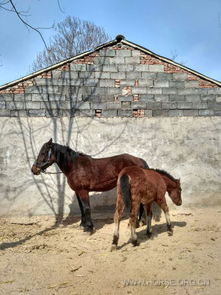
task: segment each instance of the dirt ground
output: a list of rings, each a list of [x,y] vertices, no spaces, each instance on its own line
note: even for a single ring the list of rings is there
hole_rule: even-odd
[[[59,294],[66,295],[83,294],[87,295],[112,294],[152,294],[156,295],[167,294],[189,295],[196,294],[221,295],[221,234],[221,209],[217,207],[210,208],[171,210],[171,216],[174,232],[174,236],[167,236],[165,218],[162,214],[161,220],[153,223],[153,239],[147,239],[144,226],[137,229],[140,242],[140,246],[134,247],[129,243],[130,233],[128,226],[128,219],[124,219],[121,223],[119,245],[118,251],[110,252],[114,227],[113,220],[113,213],[93,214],[96,231],[92,236],[83,232],[79,226],[79,219],[75,218],[70,224],[54,227],[54,218],[50,216],[24,218],[0,218],[0,294],[26,294],[30,295],[39,294]]]

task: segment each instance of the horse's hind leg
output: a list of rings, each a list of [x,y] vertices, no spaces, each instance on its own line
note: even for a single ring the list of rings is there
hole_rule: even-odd
[[[137,216],[140,206],[141,205],[137,202],[133,200],[132,202],[132,206],[130,214],[130,218],[129,223],[131,231],[131,241],[133,245],[134,246],[138,246],[139,244],[138,239],[137,241],[136,226],[137,220]]]
[[[169,209],[166,202],[165,195],[164,197],[157,200],[157,202],[160,207],[164,212],[166,220],[167,226],[168,235],[172,236],[173,234],[173,232],[170,219],[169,213]]]
[[[146,233],[148,237],[151,237],[152,233],[151,223],[152,219],[152,216],[151,203],[147,204],[146,205],[146,220],[147,228]]]
[[[121,219],[124,208],[124,204],[122,198],[119,197],[117,200],[116,208],[115,212],[114,217],[115,228],[113,238],[111,250],[112,251],[117,249],[117,246],[119,238],[119,233],[120,219]]]

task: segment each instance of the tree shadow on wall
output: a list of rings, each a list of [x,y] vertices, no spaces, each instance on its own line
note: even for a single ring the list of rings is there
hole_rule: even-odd
[[[40,77],[33,78],[30,86],[26,87],[24,97],[24,109],[21,110],[18,99],[15,94],[12,101],[11,110],[15,112],[23,144],[26,159],[28,164],[27,177],[29,186],[34,185],[43,201],[54,215],[57,221],[61,221],[64,215],[65,201],[67,197],[72,204],[71,198],[66,193],[66,179],[63,174],[34,176],[31,172],[31,167],[37,155],[42,144],[52,137],[54,142],[69,146],[77,151],[80,142],[79,138],[81,137],[81,141],[86,142],[87,149],[91,150],[96,157],[100,155],[118,142],[124,131],[127,126],[127,122],[123,125],[121,130],[110,140],[105,143],[101,142],[101,147],[95,151],[92,145],[94,134],[89,138],[86,137],[86,131],[94,120],[100,120],[100,124],[108,124],[108,122],[95,116],[95,110],[99,110],[103,108],[103,96],[107,98],[107,105],[109,98],[112,104],[115,98],[113,94],[109,92],[109,88],[100,87],[100,82],[103,78],[103,68],[106,56],[96,64],[70,64],[44,74]],[[27,187],[27,182],[24,182],[18,190],[15,196],[15,201],[23,193]],[[40,125],[37,128],[32,117],[39,118],[47,117],[48,119],[43,119]],[[34,215],[41,203],[40,201],[35,207],[30,209],[30,215]],[[87,117],[86,123],[80,126],[78,118]],[[59,172],[58,166],[54,165],[55,172]],[[71,209],[69,216],[73,214]],[[46,134],[51,136],[46,138]]]

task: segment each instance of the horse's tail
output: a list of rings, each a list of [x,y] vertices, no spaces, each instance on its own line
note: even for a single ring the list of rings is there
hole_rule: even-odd
[[[121,192],[126,209],[127,208],[131,208],[131,199],[130,184],[130,180],[128,175],[126,174],[125,174],[120,177],[119,181]]]

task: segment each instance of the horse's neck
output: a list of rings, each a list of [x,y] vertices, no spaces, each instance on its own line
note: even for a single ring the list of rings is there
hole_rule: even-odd
[[[167,186],[167,190],[169,190],[169,191],[177,186],[176,182],[172,180],[168,177],[164,175],[162,175],[163,178]]]
[[[71,167],[74,160],[74,158],[72,158],[67,150],[68,148],[64,146],[58,144],[54,144],[54,149],[56,158],[56,162],[58,166],[61,170],[65,174],[69,172],[70,168],[70,165]]]

